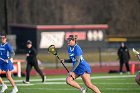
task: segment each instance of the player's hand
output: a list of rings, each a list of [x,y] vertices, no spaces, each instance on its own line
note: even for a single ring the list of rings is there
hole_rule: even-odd
[[[74,75],[75,77],[74,72],[70,72],[69,71],[68,76],[72,77],[73,81],[75,79]]]
[[[8,63],[8,59],[5,59],[4,62]]]
[[[64,63],[64,59],[60,59],[60,61]]]
[[[74,72],[69,72],[68,75],[70,76],[74,76]]]
[[[70,77],[73,73],[74,72],[72,72],[67,73],[69,74]]]

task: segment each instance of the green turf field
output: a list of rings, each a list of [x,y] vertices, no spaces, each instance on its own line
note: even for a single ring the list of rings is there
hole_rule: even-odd
[[[14,78],[17,85],[19,89],[19,92],[17,93],[81,93],[78,90],[72,87],[71,87],[65,83],[65,77],[67,76],[63,76],[59,75],[60,76],[49,76],[47,77],[47,81],[45,83],[41,83],[41,80],[39,76],[33,76],[31,78],[31,83],[29,84],[22,84],[22,79],[23,81],[25,77],[21,78],[17,78],[17,77]],[[102,93],[140,93],[140,86],[137,85],[134,80],[135,75],[131,75],[123,74],[125,75],[113,74],[94,74],[96,75],[91,75],[92,83],[93,83],[98,86]],[[10,93],[11,89],[11,86],[8,81],[4,78],[5,81],[8,86],[8,90],[4,93]],[[81,86],[85,86],[84,85],[81,79],[79,78],[78,77],[77,82],[79,82]],[[92,91],[88,89],[88,92],[86,93],[92,93]]]

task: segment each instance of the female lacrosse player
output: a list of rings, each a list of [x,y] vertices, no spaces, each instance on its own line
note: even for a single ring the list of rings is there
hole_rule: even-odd
[[[18,91],[17,87],[16,86],[12,77],[11,76],[11,72],[13,69],[13,65],[10,59],[15,55],[15,53],[12,48],[11,46],[7,41],[6,35],[1,35],[0,38],[1,38],[0,51],[0,59],[1,57],[0,62],[0,75],[2,71],[5,71],[8,79],[10,82],[13,88],[11,93],[17,93]],[[2,88],[0,92],[1,93],[2,93],[7,89],[7,85],[3,82],[2,78],[0,76],[0,83],[2,84]]]
[[[77,37],[74,35],[70,35],[67,40],[68,46],[68,50],[69,58],[71,59],[62,59],[62,62],[72,62],[73,66],[73,67],[69,73],[66,79],[66,83],[73,87],[74,87],[80,90],[81,92],[82,93],[86,93],[86,89],[81,87],[76,81],[73,80],[77,78],[78,78],[80,75],[82,79],[86,86],[92,90],[93,92],[97,93],[101,93],[99,89],[94,85],[91,83],[90,76],[91,70],[89,64],[84,60],[83,55],[82,49],[80,47],[77,43]]]

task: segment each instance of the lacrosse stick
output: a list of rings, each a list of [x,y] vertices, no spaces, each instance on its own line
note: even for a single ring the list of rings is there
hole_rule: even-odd
[[[57,54],[57,49],[56,51],[55,45],[50,45],[48,48],[48,52],[56,56],[57,58],[61,63],[68,73],[69,73],[69,71],[65,65]],[[74,78],[72,76],[71,74],[71,76],[73,79],[74,81]]]
[[[135,55],[136,55],[139,60],[140,60],[140,53],[136,50],[133,48],[132,50]]]

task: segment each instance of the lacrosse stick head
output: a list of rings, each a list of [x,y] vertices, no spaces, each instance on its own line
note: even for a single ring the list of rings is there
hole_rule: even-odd
[[[52,55],[57,55],[57,51],[55,47],[55,45],[50,45],[48,48],[48,52],[54,54]]]
[[[134,54],[139,55],[140,53],[136,50],[133,48],[132,50]]]

